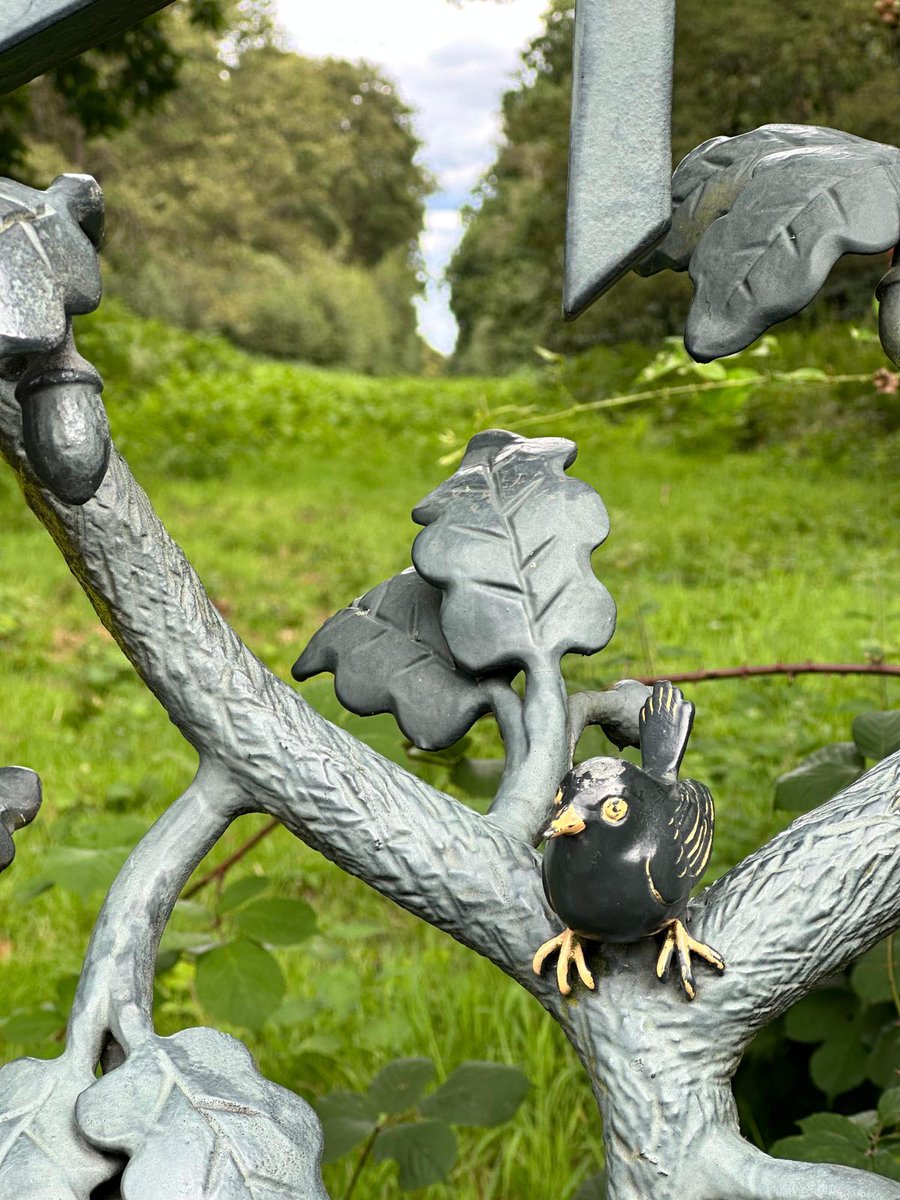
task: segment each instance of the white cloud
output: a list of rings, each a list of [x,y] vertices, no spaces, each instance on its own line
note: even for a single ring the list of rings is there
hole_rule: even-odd
[[[457,7],[444,0],[330,0],[325,5],[309,0],[277,0],[278,19],[288,33],[290,44],[302,54],[364,59],[380,65],[398,84],[401,97],[416,110],[415,127],[424,144],[419,158],[435,177],[439,190],[430,198],[422,249],[430,278],[425,300],[418,305],[421,333],[445,353],[455,339],[455,326],[448,306],[448,291],[439,278],[462,232],[458,210],[493,159],[499,133],[499,102],[504,91],[511,85],[521,48],[539,31],[546,0],[513,0],[501,4],[480,0]],[[453,211],[455,223],[440,224],[444,214]]]

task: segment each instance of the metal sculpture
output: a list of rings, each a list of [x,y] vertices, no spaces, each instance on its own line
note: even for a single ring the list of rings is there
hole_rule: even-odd
[[[23,1060],[0,1070],[0,1200],[84,1200],[119,1189],[122,1200],[269,1200],[325,1196],[318,1170],[322,1131],[307,1104],[260,1077],[241,1044],[210,1029],[158,1038],[151,1023],[153,964],[162,931],[188,875],[237,815],[260,810],[391,899],[485,956],[531,992],[564,1029],[590,1077],[604,1123],[609,1200],[899,1200],[900,1184],[838,1165],[774,1161],[742,1139],[729,1081],[753,1033],[900,923],[900,756],[896,754],[753,854],[678,912],[700,945],[715,944],[729,967],[709,977],[697,1003],[651,979],[659,959],[649,939],[604,943],[596,988],[565,998],[555,984],[531,970],[534,947],[558,937],[560,920],[543,893],[538,844],[584,725],[599,721],[617,745],[637,744],[647,690],[634,682],[568,698],[558,666],[561,654],[602,650],[614,630],[614,606],[588,565],[608,526],[600,497],[565,473],[575,457],[572,443],[493,431],[474,439],[459,471],[418,506],[414,569],[377,586],[326,625],[297,662],[297,675],[333,668],[341,698],[358,712],[390,711],[419,745],[446,745],[486,710],[496,714],[508,760],[498,796],[482,817],[332,726],[257,660],[220,615],[117,452],[93,459],[97,438],[56,438],[54,420],[67,421],[66,387],[77,389],[77,409],[98,419],[96,379],[80,377],[64,320],[56,339],[22,347],[0,363],[0,448],[108,629],[200,758],[197,777],[134,850],[103,905],[88,951],[62,1056],[51,1061]],[[690,267],[698,292],[688,337],[697,356],[721,354],[807,302],[833,258],[852,245],[875,250],[894,239],[898,151],[830,132],[774,129],[700,147],[676,174],[672,229],[644,267]],[[33,216],[17,223],[35,253],[0,251],[7,293],[26,298],[50,279],[66,297],[68,254],[58,264],[28,236],[43,205],[78,256],[91,256],[95,203],[86,216],[79,199],[95,193],[82,180],[74,203],[56,204],[50,193],[4,190],[3,195]],[[673,787],[674,740],[665,755],[648,748],[644,766],[660,787]],[[23,820],[30,807],[3,806],[3,830]],[[889,274],[882,308],[895,313],[896,284]],[[49,424],[29,417],[29,405],[48,401]],[[629,259],[642,244],[639,232],[614,253]],[[688,853],[696,870],[707,842],[699,835]],[[526,675],[524,697],[509,682],[520,669]],[[674,927],[666,954],[685,950]]]
[[[574,83],[570,137],[568,205],[562,314],[568,321],[576,318],[664,236],[671,224],[671,89],[676,0],[645,0],[639,5],[626,0],[577,0],[573,74]]]
[[[567,773],[554,801],[556,812],[545,833],[548,843],[543,856],[542,873],[547,900],[568,928],[541,946],[534,956],[533,969],[539,974],[548,955],[558,950],[557,982],[562,995],[570,994],[569,967],[574,962],[582,982],[593,991],[595,984],[578,938],[583,937],[604,943],[629,943],[663,932],[664,936],[656,973],[662,980],[676,951],[682,986],[689,1000],[696,997],[690,957],[695,954],[722,972],[726,965],[717,952],[690,937],[684,923],[690,893],[703,876],[712,850],[715,806],[707,787],[694,780],[677,779],[693,723],[694,708],[669,681],[657,683],[641,709],[639,721],[642,768],[620,758],[594,758]]]
[[[31,823],[36,817],[42,803],[42,791],[40,779],[34,771],[24,767],[10,766],[0,768],[0,873],[11,864],[15,854],[13,836],[18,830]]]

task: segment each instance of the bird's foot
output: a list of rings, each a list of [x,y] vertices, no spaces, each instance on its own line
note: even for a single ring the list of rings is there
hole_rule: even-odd
[[[558,987],[561,994],[565,996],[571,993],[569,978],[571,965],[573,961],[583,984],[592,991],[595,987],[595,981],[586,963],[583,948],[576,934],[569,928],[562,933],[541,945],[534,956],[532,966],[535,973],[540,975],[546,958],[555,950],[559,950],[556,973]]]
[[[682,922],[676,919],[668,926],[663,944],[657,962],[657,977],[662,981],[667,971],[673,954],[677,953],[680,970],[681,982],[688,999],[693,1000],[696,995],[692,970],[691,955],[695,954],[721,972],[725,970],[725,962],[714,949],[691,938]]]

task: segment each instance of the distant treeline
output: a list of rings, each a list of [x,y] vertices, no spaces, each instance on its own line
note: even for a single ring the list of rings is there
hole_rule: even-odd
[[[69,79],[43,78],[0,107],[0,153],[5,129],[19,121],[18,175],[44,186],[59,170],[85,170],[99,178],[107,197],[107,235],[104,250],[106,288],[138,312],[193,329],[220,332],[250,351],[372,373],[415,372],[421,368],[423,347],[417,335],[413,298],[421,290],[417,244],[430,180],[414,159],[418,146],[407,107],[376,69],[335,60],[312,60],[281,50],[263,4],[218,4],[219,17],[210,23],[207,0],[184,0],[156,21],[157,40],[107,53],[87,57],[92,86],[65,87]],[[154,82],[153,64],[172,54],[178,68],[153,104],[140,104],[141,73]],[[91,122],[92,104],[108,102],[117,87],[124,119]],[[243,19],[243,28],[229,29],[228,17]],[[246,15],[251,8],[257,20],[248,34]]]
[[[452,306],[461,330],[453,366],[459,371],[480,373],[511,369],[534,359],[535,344],[567,354],[601,343],[653,339],[680,332],[691,291],[687,277],[668,274],[646,280],[630,275],[575,324],[564,325],[560,315],[574,7],[570,0],[552,0],[543,31],[524,53],[520,83],[503,100],[504,138],[495,163],[486,176],[468,216],[464,239],[451,264]],[[766,123],[798,122],[834,126],[877,141],[900,142],[900,104],[897,83],[900,60],[900,12],[869,0],[723,0],[678,0],[673,140],[675,162],[711,135],[734,135]],[[857,316],[871,304],[872,290],[884,268],[867,260],[845,260],[805,319]]]

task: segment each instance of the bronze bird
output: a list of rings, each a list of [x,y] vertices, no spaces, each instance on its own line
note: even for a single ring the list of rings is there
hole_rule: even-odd
[[[548,840],[543,859],[543,884],[549,904],[566,924],[566,931],[539,947],[532,964],[539,974],[548,955],[558,949],[557,981],[561,993],[568,994],[571,963],[587,988],[595,987],[579,938],[624,944],[664,932],[656,975],[662,980],[673,957],[677,955],[682,986],[689,999],[696,997],[690,955],[696,955],[721,971],[726,966],[717,951],[689,937],[684,921],[689,895],[706,868],[713,843],[714,805],[710,791],[699,781],[677,778],[693,723],[694,708],[670,682],[657,682],[640,712],[641,767],[617,758],[593,758],[568,772],[554,801],[555,815],[544,834]]]

